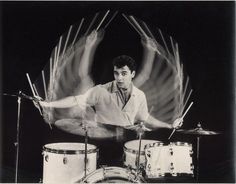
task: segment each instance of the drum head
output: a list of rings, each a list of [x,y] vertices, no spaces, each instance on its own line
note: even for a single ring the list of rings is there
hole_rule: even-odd
[[[44,151],[53,153],[64,154],[74,154],[79,153],[83,154],[85,149],[85,144],[83,143],[75,143],[64,142],[60,143],[56,143],[46,144],[43,148]],[[91,144],[87,144],[87,147],[88,153],[92,153],[97,151],[97,147]]]
[[[139,145],[139,140],[131,140],[133,141],[129,141],[125,143],[124,148],[126,151],[134,153],[138,153]],[[153,140],[149,140],[145,139],[141,141],[141,154],[144,154],[144,151],[145,145],[154,143],[159,142],[161,141]]]

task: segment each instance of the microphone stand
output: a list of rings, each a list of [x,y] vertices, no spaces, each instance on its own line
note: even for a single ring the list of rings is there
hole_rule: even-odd
[[[21,106],[21,102],[22,98],[28,99],[30,100],[34,100],[34,98],[27,95],[26,95],[19,90],[18,94],[12,94],[4,93],[2,94],[6,96],[17,97],[17,131],[16,142],[14,144],[16,148],[16,154],[15,171],[15,183],[18,183],[18,176],[19,160],[19,156],[20,140],[20,122]]]
[[[15,171],[15,183],[17,183],[18,179],[18,174],[19,158],[19,146],[20,146],[19,142],[20,126],[20,120],[21,104],[21,95],[20,97],[21,91],[19,91],[19,94],[17,100],[18,107],[17,114],[17,133],[16,142],[14,144],[16,148],[16,156]]]

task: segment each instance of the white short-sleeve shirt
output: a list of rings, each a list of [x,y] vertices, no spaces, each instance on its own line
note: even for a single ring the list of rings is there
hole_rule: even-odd
[[[135,121],[146,121],[149,115],[148,110],[146,98],[145,93],[140,90],[133,85],[130,97],[128,101],[124,104],[121,99],[120,93],[116,85],[116,81],[112,81],[103,85],[98,85],[92,88],[85,93],[86,99],[86,104],[93,107],[95,111],[96,117],[97,122],[100,122],[106,124],[110,124],[114,125],[121,126],[133,125]]]

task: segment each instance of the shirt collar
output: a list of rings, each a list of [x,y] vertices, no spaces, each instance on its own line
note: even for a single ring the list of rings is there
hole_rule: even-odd
[[[119,92],[119,90],[117,86],[115,79],[112,83],[111,88],[111,92],[114,93]],[[133,84],[132,82],[131,96],[135,96],[136,88]]]

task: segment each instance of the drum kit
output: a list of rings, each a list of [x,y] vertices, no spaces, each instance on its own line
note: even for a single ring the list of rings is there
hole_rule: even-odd
[[[207,136],[221,134],[218,132],[203,129],[200,123],[198,123],[197,127],[189,130],[181,129],[173,130],[168,139],[171,137],[174,131],[180,133],[194,136],[197,138],[196,157],[196,167],[194,167],[193,160],[193,151],[192,144],[185,142],[170,142],[166,143],[156,140],[143,139],[144,133],[151,130],[147,128],[141,123],[129,126],[124,128],[137,132],[138,138],[139,139],[127,141],[123,146],[123,167],[111,166],[102,166],[98,168],[97,161],[99,157],[99,149],[96,145],[88,144],[88,137],[99,138],[106,138],[116,136],[115,133],[106,128],[107,125],[94,126],[93,122],[83,122],[79,123],[72,119],[68,120],[60,120],[55,123],[56,126],[70,133],[84,136],[84,143],[79,143],[63,142],[47,144],[43,146],[43,183],[96,183],[100,182],[111,183],[119,183],[123,182],[136,183],[141,183],[164,180],[170,178],[174,181],[179,178],[189,177],[195,179],[198,183],[199,175],[199,160],[200,138],[203,136]],[[10,96],[18,97],[18,107],[17,132],[19,132],[20,100],[22,98],[26,98],[32,100],[31,97],[19,92],[19,94],[9,95],[11,94],[3,94]],[[18,166],[19,142],[19,137],[17,134],[17,142],[16,146],[17,150],[16,165],[16,174],[15,179],[17,182]],[[93,137],[95,131],[97,137]]]
[[[168,144],[160,141],[155,140],[143,139],[142,137],[145,131],[150,131],[141,123],[128,127],[130,129],[136,131],[139,139],[128,141],[123,146],[123,167],[111,166],[102,166],[98,168],[97,160],[99,156],[99,149],[94,145],[88,143],[89,127],[83,124],[79,129],[84,131],[85,141],[84,143],[54,143],[43,145],[43,183],[97,183],[101,182],[110,183],[121,183],[125,182],[134,183],[143,183],[162,180],[169,178],[173,179],[173,181],[178,178],[189,178],[198,180],[199,170],[198,162],[199,160],[199,142],[201,136],[210,135],[215,135],[219,134],[218,132],[206,130],[202,128],[200,122],[197,126],[197,128],[188,130],[180,129],[176,130],[177,132],[190,135],[193,135],[197,137],[197,166],[195,169],[193,162],[193,151],[192,144],[185,142],[169,142]],[[71,128],[75,128],[73,125]]]

